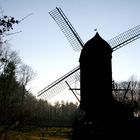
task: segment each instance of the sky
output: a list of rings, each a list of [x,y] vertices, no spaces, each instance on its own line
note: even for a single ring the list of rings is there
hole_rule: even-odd
[[[52,10],[56,7],[60,7],[63,11],[83,41],[85,43],[95,35],[94,29],[97,29],[101,37],[107,41],[118,35],[123,32],[140,24],[140,20],[139,16],[140,10],[140,0],[75,0],[0,0],[0,8],[3,9],[5,15],[12,16],[19,20],[28,15],[29,14],[33,14],[25,19],[19,24],[14,26],[14,32],[23,31],[19,33],[7,37],[9,41],[11,49],[17,51],[20,57],[25,64],[32,67],[37,74],[36,78],[28,85],[28,86],[36,97],[39,91],[74,68],[79,65],[79,61],[80,52],[76,52],[71,46],[67,39],[61,31],[58,26],[49,14],[48,12]],[[112,76],[115,81],[121,81],[128,80],[133,75],[140,79],[140,39],[139,39],[131,43],[116,51],[112,55]],[[64,99],[68,101],[72,101],[76,100],[74,96],[69,90],[67,94],[60,94],[56,97],[54,97],[54,100],[60,100]]]

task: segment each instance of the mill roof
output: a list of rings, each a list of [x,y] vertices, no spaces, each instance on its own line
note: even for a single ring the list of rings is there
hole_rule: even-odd
[[[108,43],[100,36],[98,32],[97,32],[94,37],[87,41],[84,46],[81,52],[80,58],[79,61],[81,60],[81,56],[83,58],[84,56],[84,59],[87,55],[87,57],[90,56],[97,55],[95,56],[102,54],[106,54],[104,55],[110,54],[112,53],[112,49]]]
[[[98,49],[104,49],[102,48],[106,49],[109,49],[111,52],[112,50],[110,46],[107,42],[108,41],[106,41],[100,36],[98,32],[97,32],[94,37],[87,41],[84,46],[83,49],[88,49],[90,47],[94,48],[92,47],[98,47]]]

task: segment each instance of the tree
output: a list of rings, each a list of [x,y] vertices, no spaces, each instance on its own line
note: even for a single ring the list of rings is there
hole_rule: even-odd
[[[25,86],[26,87],[28,83],[32,81],[36,76],[36,74],[31,67],[25,64],[21,64],[23,65],[20,65],[19,71],[19,75],[17,76],[19,76],[19,80],[20,84]]]
[[[135,114],[140,113],[140,80],[138,80],[136,76],[132,75],[132,77],[131,75],[128,81],[122,81],[115,84],[116,85],[116,89],[118,89],[114,92],[113,96],[114,94],[115,99],[125,104],[128,108],[128,110],[129,110]]]
[[[0,95],[1,99],[0,97],[1,101],[1,110],[2,120],[3,118],[6,122],[8,118],[9,109],[10,105],[14,102],[14,94],[17,88],[17,84],[16,79],[15,70],[16,68],[14,63],[12,62],[8,62],[8,63],[4,68],[4,70],[0,77],[0,87],[1,93]]]

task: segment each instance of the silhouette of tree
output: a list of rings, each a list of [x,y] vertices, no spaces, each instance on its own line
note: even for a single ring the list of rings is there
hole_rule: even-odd
[[[14,24],[18,24],[20,22],[13,17],[9,16],[3,16],[1,17],[0,18],[0,35],[6,34],[4,33],[11,31],[9,30],[13,30],[13,26]]]

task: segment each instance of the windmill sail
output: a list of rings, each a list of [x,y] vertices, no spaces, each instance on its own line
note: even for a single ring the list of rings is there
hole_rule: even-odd
[[[114,51],[122,47],[135,40],[139,38],[140,38],[140,25],[139,25],[137,26],[136,26],[122,33],[108,41],[108,42],[112,48],[113,52]]]
[[[79,66],[78,66],[63,76],[61,77],[57,80],[52,83],[39,92],[38,91],[38,96],[40,96],[40,98],[45,99],[43,98],[48,99],[49,99],[53,97],[59,93],[63,90],[67,88],[68,87],[66,83],[67,81],[71,86],[75,81],[79,81],[80,79],[80,73]]]
[[[49,12],[49,13],[51,16],[56,22],[62,31],[69,41],[71,45],[74,49],[74,50],[79,51],[81,50],[84,45],[84,44],[80,37],[76,31],[73,27],[72,25],[61,9],[62,8],[59,8],[55,7],[57,8]]]

